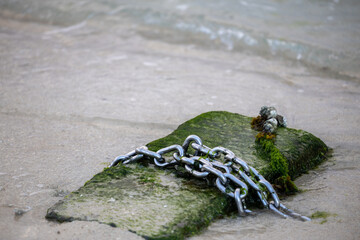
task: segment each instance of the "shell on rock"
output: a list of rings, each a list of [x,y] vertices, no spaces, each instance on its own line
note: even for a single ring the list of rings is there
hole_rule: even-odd
[[[273,107],[263,106],[260,111],[259,113],[263,122],[265,119],[265,121],[263,124],[263,129],[265,132],[272,133],[276,130],[277,127],[287,127],[287,123],[286,118],[282,116],[277,114],[277,110]]]
[[[276,129],[278,125],[278,120],[277,122],[276,118],[271,118],[267,120],[266,120],[264,124],[264,129],[266,132],[273,133]]]
[[[260,114],[262,118],[266,119],[275,118],[277,115],[277,111],[274,107],[270,107],[264,106],[261,108],[259,115]]]
[[[264,131],[268,133],[273,133],[275,131],[276,127],[275,127],[270,123],[265,123],[263,129],[264,127]]]
[[[277,122],[276,118],[271,118],[267,120],[266,119],[265,124],[270,124],[274,127],[277,127],[278,125],[278,120]]]
[[[276,119],[278,123],[278,126],[281,127],[287,127],[287,119],[284,117],[280,115],[278,115],[277,114]]]

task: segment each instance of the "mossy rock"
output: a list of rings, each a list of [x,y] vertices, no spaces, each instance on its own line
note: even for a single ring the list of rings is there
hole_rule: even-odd
[[[213,220],[236,210],[233,200],[223,194],[204,180],[189,178],[179,170],[155,168],[152,164],[145,162],[125,166],[121,165],[111,168],[107,168],[102,172],[96,175],[77,191],[73,192],[48,210],[46,217],[60,222],[77,220],[90,221],[96,221],[129,230],[148,239],[182,239],[187,236],[194,235],[209,224]],[[172,144],[182,144],[187,136],[193,134],[197,135],[202,139],[204,144],[210,147],[221,146],[228,148],[258,170],[271,182],[277,179],[287,179],[274,172],[274,161],[273,156],[278,155],[285,159],[286,174],[293,179],[319,164],[325,159],[328,149],[322,141],[311,134],[304,131],[287,128],[278,129],[276,139],[266,146],[260,141],[255,141],[255,136],[259,133],[252,129],[250,123],[252,118],[233,113],[225,112],[206,112],[182,124],[171,134],[148,144],[149,149],[155,151]],[[275,162],[277,164],[284,164],[280,161]]]

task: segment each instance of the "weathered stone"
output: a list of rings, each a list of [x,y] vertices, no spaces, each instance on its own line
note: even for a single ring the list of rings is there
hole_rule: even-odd
[[[96,221],[129,230],[150,239],[163,239],[167,238],[180,239],[194,234],[206,226],[213,220],[236,209],[232,200],[222,194],[214,187],[209,185],[203,180],[188,178],[186,174],[172,169],[162,170],[146,162],[142,164],[130,164],[126,166],[119,165],[112,168],[108,168],[96,175],[81,188],[71,194],[48,210],[46,217],[50,219],[55,219],[61,222],[77,220]],[[200,115],[182,124],[171,134],[148,144],[149,149],[154,151],[172,144],[181,144],[188,135],[197,134],[208,147],[222,146],[227,148],[256,168],[271,181],[288,175],[292,178],[296,177],[317,165],[324,160],[327,148],[322,141],[311,134],[300,130],[285,128],[279,128],[274,144],[263,146],[261,141],[255,141],[258,131],[251,129],[251,118],[228,112],[209,112]],[[282,161],[275,159],[275,155],[281,155]],[[277,151],[268,151],[269,146]]]

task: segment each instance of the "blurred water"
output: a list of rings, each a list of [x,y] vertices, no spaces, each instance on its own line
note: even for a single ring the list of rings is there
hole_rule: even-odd
[[[117,25],[126,23],[135,31],[145,37],[168,42],[184,44],[193,44],[206,48],[213,48],[236,52],[239,51],[262,56],[268,58],[282,59],[301,63],[307,66],[358,78],[360,74],[360,1],[352,0],[343,1],[337,0],[332,1],[280,0],[266,1],[262,0],[250,1],[235,0],[227,1],[203,0],[190,1],[186,0],[166,0],[144,1],[116,0],[78,1],[42,1],[38,0],[18,1],[2,0],[0,6],[2,15],[11,12],[16,13],[16,17],[25,20],[70,27],[64,30],[80,27],[90,20],[96,22],[98,28],[104,31],[109,28],[114,29]]]

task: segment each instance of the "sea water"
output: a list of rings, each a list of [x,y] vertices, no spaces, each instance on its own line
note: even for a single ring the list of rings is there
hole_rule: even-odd
[[[81,26],[91,19],[97,22],[99,30],[113,29],[125,22],[135,31],[145,37],[180,44],[192,44],[206,48],[213,48],[233,52],[243,52],[269,58],[281,59],[297,62],[316,69],[326,70],[331,73],[344,75],[351,78],[360,76],[360,2],[356,0],[335,0],[331,1],[319,0],[314,1],[306,0],[256,0],[252,1],[238,0],[219,1],[215,0],[165,0],[141,1],[127,0],[67,1],[42,1],[38,0],[20,1],[2,0],[0,4],[0,8],[14,11],[30,20],[62,26],[68,26],[65,31]]]

